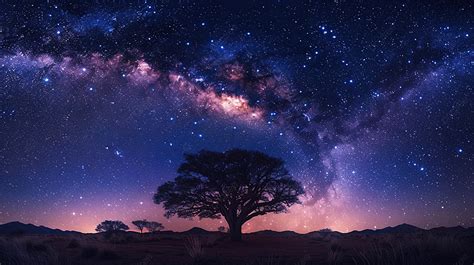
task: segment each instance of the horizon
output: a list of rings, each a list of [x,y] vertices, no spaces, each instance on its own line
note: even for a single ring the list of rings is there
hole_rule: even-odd
[[[163,206],[172,190],[157,199],[158,188],[182,175],[178,170],[187,161],[185,155],[197,155],[202,149],[223,154],[234,148],[261,153],[273,159],[281,159],[293,184],[290,199],[269,210],[258,203],[248,214],[263,210],[250,220],[244,219],[243,232],[267,230],[304,233],[327,228],[342,232],[381,228],[406,223],[425,229],[437,227],[474,227],[474,180],[473,64],[473,32],[470,9],[459,3],[441,4],[411,2],[361,3],[341,1],[292,3],[288,1],[248,1],[244,4],[218,2],[154,3],[71,3],[47,1],[28,5],[4,3],[4,16],[0,23],[0,223],[15,221],[84,232],[93,231],[103,220],[120,220],[128,224],[137,219],[154,220],[175,231],[184,231],[194,227],[212,230],[228,225],[225,218],[218,219],[163,217],[177,208]],[[275,199],[269,191],[255,200]],[[254,161],[246,161],[239,169],[254,166]],[[243,172],[225,174],[230,180]],[[215,217],[209,209],[203,217]],[[234,182],[222,181],[220,187]]]
[[[303,233],[291,230],[275,230],[267,229],[251,231],[243,232],[243,234],[249,234],[268,231],[280,233],[283,232],[291,232],[302,235],[310,233],[319,232],[335,232],[345,234],[356,232],[360,232],[368,230],[373,231],[383,230],[389,228],[394,228],[402,226],[408,226],[413,227],[424,230],[428,230],[442,228],[452,228],[461,227],[465,229],[469,229],[474,227],[458,226],[441,226],[429,228],[424,228],[414,225],[406,223],[402,223],[397,225],[370,229],[370,228],[358,230],[344,231],[333,230],[329,228],[330,231],[320,231],[328,228],[323,228],[318,230],[308,231]],[[47,226],[39,224],[25,223],[17,221],[10,221],[12,222],[0,223],[0,226],[12,223],[18,223],[24,225],[33,225],[37,227],[43,227],[55,230],[59,230],[65,232],[76,232],[84,234],[94,234],[105,233],[103,232],[98,232],[94,230],[93,232],[88,232],[73,230],[66,230]],[[220,232],[216,230],[218,229],[212,230],[207,229],[197,226],[195,226],[188,229],[180,230],[170,230],[165,228],[158,232],[169,232],[178,233],[187,232],[194,229],[202,229],[208,232]],[[127,232],[142,233],[130,223],[130,229],[123,232]],[[151,233],[149,232],[142,232],[145,233]],[[221,232],[224,233],[229,233],[227,232]]]

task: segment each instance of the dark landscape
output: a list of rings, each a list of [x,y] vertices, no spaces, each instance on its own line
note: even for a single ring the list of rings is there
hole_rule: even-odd
[[[454,265],[471,264],[474,260],[474,228],[453,227],[449,228],[442,227],[425,230],[407,224],[376,230],[355,231],[348,233],[343,233],[328,231],[317,231],[304,234],[300,234],[290,231],[277,232],[268,230],[245,234],[242,242],[231,242],[227,233],[214,231],[207,231],[197,227],[183,232],[162,231],[155,233],[119,232],[110,234],[105,233],[89,234],[57,230],[14,222],[0,225],[0,261],[4,264],[99,264],[121,264],[125,265],[166,264],[231,264],[280,265],[293,264],[297,265],[312,264],[395,264],[403,265],[414,264],[450,264]]]

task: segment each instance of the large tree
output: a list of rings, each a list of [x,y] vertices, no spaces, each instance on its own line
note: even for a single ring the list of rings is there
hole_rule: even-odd
[[[282,160],[272,157],[260,152],[237,149],[233,149],[225,152],[214,152],[204,150],[196,154],[185,154],[185,161],[178,169],[178,175],[174,181],[169,181],[160,186],[154,196],[154,202],[158,204],[162,203],[165,210],[165,216],[168,218],[174,215],[183,218],[190,218],[196,216],[200,218],[210,218],[215,219],[224,217],[228,224],[232,240],[239,241],[242,236],[241,229],[243,224],[252,218],[269,213],[277,213],[286,212],[289,207],[300,202],[298,197],[304,193],[303,189],[300,183],[291,177]]]

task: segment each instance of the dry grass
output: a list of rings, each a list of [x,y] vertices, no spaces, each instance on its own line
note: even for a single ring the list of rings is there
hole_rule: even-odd
[[[453,236],[435,236],[431,234],[427,234],[419,236],[382,236],[368,247],[366,247],[358,251],[358,255],[352,258],[355,265],[421,265],[444,264],[465,264],[469,256],[469,251],[461,241],[457,238]]]
[[[63,259],[48,245],[41,242],[34,242],[22,239],[11,239],[7,240],[3,238],[0,238],[0,264],[5,265],[45,265],[68,264],[68,262]]]
[[[228,235],[217,233],[197,234],[167,233],[148,235],[139,235],[132,233],[120,234],[116,237],[106,237],[102,234],[96,235],[62,236],[24,236],[20,238],[0,237],[0,265],[17,265],[21,264],[42,265],[70,264],[105,265],[125,264],[138,265],[152,265],[156,264],[179,265],[193,264],[208,265],[308,265],[316,264],[327,265],[464,265],[472,265],[474,260],[474,234],[436,234],[424,233],[420,234],[376,235],[332,235],[332,233],[316,233],[306,236],[295,237],[250,235],[244,238],[243,242],[231,242]],[[70,262],[65,261],[66,256]]]
[[[184,243],[188,254],[193,260],[197,260],[202,258],[204,255],[204,242],[203,238],[195,235],[191,235],[191,236],[186,237]]]
[[[328,252],[328,263],[331,265],[335,265],[339,264],[343,254],[343,250],[341,246],[338,244],[337,240],[333,240],[335,239],[331,240]]]

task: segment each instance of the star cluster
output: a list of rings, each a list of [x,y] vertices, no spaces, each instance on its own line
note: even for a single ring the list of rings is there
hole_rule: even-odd
[[[392,2],[373,4],[345,1],[310,1],[298,4],[287,1],[250,1],[245,4],[154,1],[130,4],[110,2],[71,4],[51,1],[39,4],[6,4],[0,20],[0,223],[16,220],[60,228],[92,232],[97,223],[105,219],[132,220],[142,218],[160,220],[168,229],[181,230],[196,226],[215,230],[223,221],[164,219],[162,209],[151,200],[155,188],[165,181],[173,179],[184,154],[205,149],[220,151],[236,147],[259,150],[284,159],[290,172],[303,184],[306,192],[302,205],[292,207],[289,214],[262,216],[245,224],[245,232],[266,229],[306,232],[327,227],[341,231],[389,226],[405,222],[427,228],[436,226],[473,225],[474,173],[472,136],[474,132],[472,75],[474,66],[472,5],[466,3]]]

